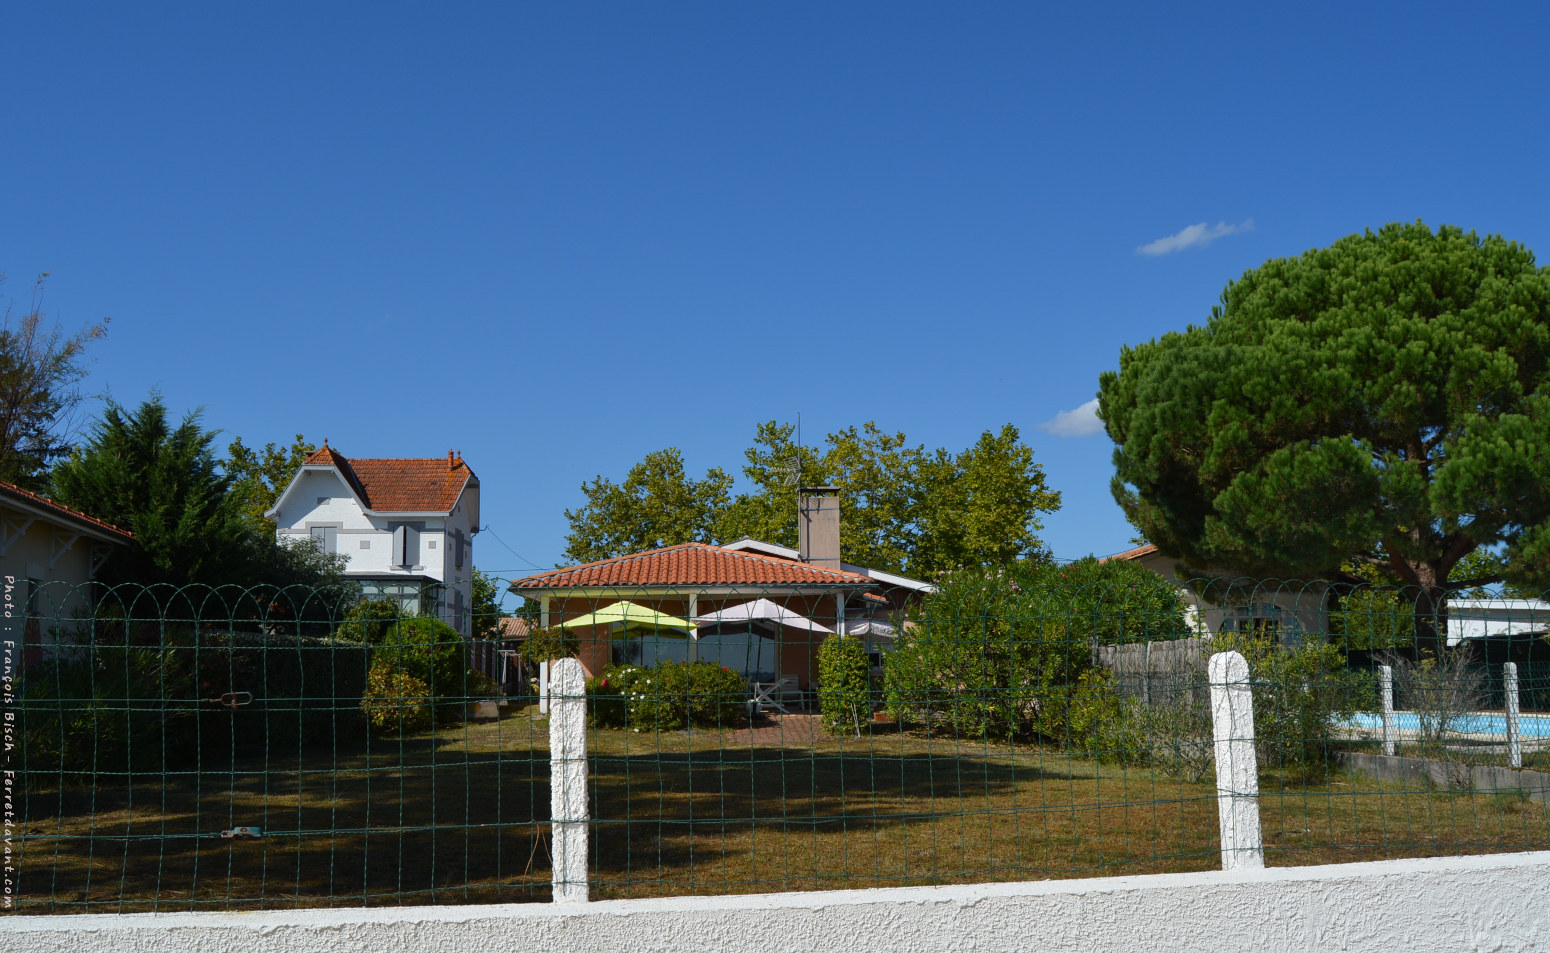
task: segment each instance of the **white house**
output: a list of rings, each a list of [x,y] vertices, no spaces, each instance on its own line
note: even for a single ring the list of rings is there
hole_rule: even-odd
[[[21,660],[8,650],[0,655],[0,667],[37,660],[68,638],[74,615],[90,608],[94,602],[94,581],[99,570],[116,549],[133,541],[129,532],[87,514],[69,508],[8,483],[0,482],[0,638],[0,642],[18,643],[24,648]]]
[[[365,597],[395,601],[406,611],[442,618],[466,637],[471,635],[472,540],[479,530],[479,480],[458,454],[450,451],[446,458],[348,459],[328,446],[311,454],[266,516],[275,521],[281,541],[312,536],[326,551],[347,556],[346,576],[360,584]]]
[[[1204,575],[1185,570],[1178,559],[1162,555],[1155,545],[1149,544],[1106,557],[1099,561],[1133,561],[1161,575],[1178,586],[1187,608],[1191,623],[1209,634],[1225,631],[1268,631],[1278,633],[1282,639],[1295,642],[1305,636],[1326,634],[1329,583],[1321,580],[1303,581],[1254,580],[1228,571],[1214,571]],[[1198,588],[1205,580],[1221,584],[1220,601],[1214,602],[1201,598]]]

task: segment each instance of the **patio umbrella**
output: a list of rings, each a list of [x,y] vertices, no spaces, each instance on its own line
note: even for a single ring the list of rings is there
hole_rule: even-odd
[[[897,628],[891,624],[875,620],[863,620],[845,624],[845,634],[869,639],[890,641],[897,639]]]
[[[694,621],[702,625],[746,621],[771,621],[792,627],[830,634],[832,630],[763,597],[750,602],[728,607],[696,617]]]
[[[683,630],[683,633],[657,631],[660,635],[679,636],[694,628],[694,623],[624,599],[590,613],[561,622],[558,626],[565,628],[621,624],[628,628],[672,629]]]

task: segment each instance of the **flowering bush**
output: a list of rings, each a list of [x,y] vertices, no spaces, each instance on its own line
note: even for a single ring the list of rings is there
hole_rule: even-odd
[[[614,727],[623,722],[634,732],[683,730],[690,727],[725,728],[736,727],[746,722],[747,687],[743,675],[735,670],[705,662],[664,662],[650,668],[635,666],[610,666],[597,678],[589,682],[589,695],[596,699],[592,707],[594,722],[598,727]],[[615,692],[622,696],[624,712],[621,719],[617,708],[609,710]]]

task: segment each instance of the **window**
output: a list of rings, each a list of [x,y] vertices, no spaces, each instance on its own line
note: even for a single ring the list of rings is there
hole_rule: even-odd
[[[311,536],[318,541],[323,552],[334,554],[337,550],[337,527],[311,527],[310,532]]]
[[[406,525],[398,525],[393,531],[392,563],[396,566],[408,568],[418,564],[420,556],[420,533],[417,528]]]
[[[459,569],[463,568],[465,556],[465,542],[462,530],[458,529],[454,533],[455,555],[455,568]]]

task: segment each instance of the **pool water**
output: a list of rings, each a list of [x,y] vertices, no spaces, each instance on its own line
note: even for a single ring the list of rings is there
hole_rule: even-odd
[[[1453,731],[1462,734],[1483,734],[1506,735],[1506,720],[1503,714],[1480,713],[1458,717],[1453,723]],[[1525,738],[1550,738],[1550,716],[1536,715],[1521,715],[1519,719],[1520,735]],[[1350,726],[1370,730],[1376,733],[1381,731],[1383,717],[1376,713],[1360,713],[1350,717],[1347,722]],[[1395,729],[1401,731],[1420,731],[1419,717],[1414,712],[1396,712],[1393,717]]]

